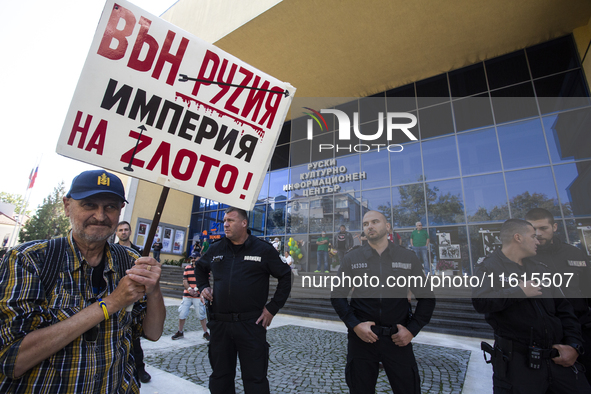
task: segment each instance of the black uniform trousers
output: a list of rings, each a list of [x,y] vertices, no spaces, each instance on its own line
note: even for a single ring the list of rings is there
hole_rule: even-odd
[[[569,368],[556,364],[549,358],[542,359],[540,369],[530,369],[528,366],[528,359],[527,354],[513,351],[511,360],[505,363],[506,375],[504,378],[500,378],[498,368],[502,368],[503,365],[494,365],[493,370],[493,378],[494,394],[535,394],[552,393],[559,394],[591,393],[591,389],[583,372],[583,368],[578,362]]]
[[[379,372],[379,362],[382,362],[390,384],[394,392],[398,394],[420,394],[420,378],[416,361],[411,343],[404,347],[396,346],[390,336],[380,335],[378,341],[371,344],[362,341],[354,332],[349,332],[348,337],[348,349],[346,369],[346,381],[351,394],[374,394]]]
[[[212,370],[209,380],[209,389],[212,394],[235,394],[235,379],[237,360],[239,356],[245,394],[266,394],[270,393],[267,377],[269,354],[269,346],[266,340],[266,329],[260,324],[255,324],[257,317],[243,321],[227,322],[212,320],[207,324],[210,330],[209,357]]]
[[[584,354],[578,357],[578,361],[586,368],[585,375],[589,383],[591,384],[591,328],[582,327],[582,334],[584,342],[583,346],[585,350]]]

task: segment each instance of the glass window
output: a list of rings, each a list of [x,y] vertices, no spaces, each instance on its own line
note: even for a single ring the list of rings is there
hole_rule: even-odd
[[[386,116],[386,105],[384,93],[381,93],[381,97],[369,97],[363,98],[359,100],[359,120],[360,124],[371,122],[378,120],[378,114],[381,112],[384,117]]]
[[[292,140],[290,139],[291,133],[291,121],[288,121],[283,124],[277,143],[277,145],[280,145],[288,143]]]
[[[450,180],[435,182],[430,182],[425,184],[427,199],[427,206],[430,226],[437,225],[442,225],[460,223],[465,223],[464,208],[463,200],[461,194],[461,184],[459,179]]]
[[[543,43],[526,49],[530,67],[533,78],[537,78],[548,75],[571,69],[579,65],[578,56],[571,35]]]
[[[452,97],[460,97],[471,96],[486,91],[487,87],[483,63],[482,62],[453,71],[449,72],[449,81]]]
[[[267,198],[268,198],[269,178],[269,173],[267,173],[264,178],[263,184],[262,184],[257,201],[257,203],[261,203],[266,202]]]
[[[491,105],[490,99],[488,93],[484,93],[484,94],[463,99],[457,100],[452,103],[456,125],[457,132],[488,126],[493,124]]]
[[[264,227],[266,223],[266,204],[256,205],[253,211],[250,212],[249,223],[249,227],[251,231],[252,235],[259,236],[264,235]]]
[[[311,162],[310,161],[311,147],[311,141],[306,139],[292,143],[291,148],[291,165],[293,166]]]
[[[289,165],[289,161],[290,143],[285,145],[277,146],[275,149],[271,159],[270,169],[275,170],[288,167]]]
[[[405,185],[392,188],[393,215],[392,220],[393,226],[397,228],[402,227],[414,227],[415,223],[418,221],[425,223],[426,213],[424,187],[424,183],[414,183],[416,184]]]
[[[341,174],[343,175],[360,172],[359,155],[352,155],[349,156],[338,158],[337,163],[337,167],[345,166],[347,170],[347,174]],[[340,192],[360,191],[360,181],[352,181],[350,182],[339,183],[340,188]],[[372,176],[372,174],[367,174],[368,178]]]
[[[591,189],[589,186],[589,174],[591,174],[591,161],[573,163],[554,166],[554,171],[559,195],[563,209],[563,213],[565,217],[572,216],[576,216],[591,215]]]
[[[391,173],[392,185],[396,185],[415,182],[423,180],[423,176],[420,147],[419,142],[403,144],[403,152],[391,152],[390,157]]]
[[[459,176],[459,167],[455,136],[451,136],[422,142],[423,161],[425,178],[428,181],[444,178],[449,178]]]
[[[307,138],[307,120],[311,118],[308,116],[301,116],[291,120],[291,137],[290,141],[292,142],[301,140]]]
[[[361,154],[361,171],[366,173],[366,178],[360,182],[363,189],[367,189],[379,187],[389,186],[387,179],[389,178],[389,174],[388,151],[384,149],[384,150],[370,152]]]
[[[309,202],[305,199],[300,199],[295,201],[289,202],[287,206],[287,225],[286,232],[289,234],[308,233]]]
[[[447,74],[442,74],[417,82],[416,83],[416,91],[418,100],[418,107],[420,108],[437,104],[450,100],[449,88],[448,87]]]
[[[538,207],[546,209],[556,216],[560,216],[560,212],[554,181],[550,167],[539,168],[519,171],[512,171],[505,174],[512,218],[523,218],[530,209]]]
[[[469,175],[500,171],[501,165],[496,135],[494,128],[484,130],[458,134],[457,138],[458,142],[461,167],[462,171],[462,175]]]
[[[465,207],[469,222],[503,221],[509,218],[506,189],[505,189],[503,175],[499,173],[489,175],[464,178]]]
[[[408,112],[416,110],[415,87],[413,83],[397,88],[386,91],[386,103],[388,112]]]
[[[309,214],[310,220],[310,232],[319,232],[323,231],[331,232],[333,228],[333,207],[334,203],[333,199],[333,195],[323,195],[325,196],[311,198]]]
[[[288,196],[287,197],[288,192],[283,191],[283,186],[289,184],[289,169],[282,169],[284,170],[273,171],[269,173],[269,199],[275,201],[286,200]]]
[[[533,81],[537,95],[541,113],[544,114],[585,106],[589,104],[588,92],[585,86],[584,77],[581,70],[576,70],[552,76]]]
[[[340,225],[345,225],[350,231],[360,230],[361,226],[361,214],[359,193],[346,193],[342,194],[336,194],[334,197],[335,205],[334,214],[335,230],[336,232]]]
[[[286,233],[285,232],[286,203],[284,202],[280,203],[276,202],[268,205],[267,212],[267,220],[266,235],[282,234]]]
[[[384,114],[384,118],[380,121],[373,121],[359,125],[359,131],[361,135],[369,137],[375,137],[377,134],[377,138],[373,140],[360,140],[359,143],[363,146],[357,149],[361,152],[366,152],[370,150],[376,149],[379,144],[385,146],[380,148],[385,150],[385,147],[388,143],[387,123],[386,114]],[[400,138],[399,133],[402,134],[398,129],[392,131],[392,138],[395,139]],[[400,121],[406,123],[409,122],[408,118],[405,118]],[[394,123],[398,120],[399,119],[395,119]],[[381,133],[377,132],[381,129]],[[405,137],[408,141],[408,137]]]
[[[448,134],[453,134],[454,132],[451,107],[450,103],[445,103],[440,105],[435,106],[419,110],[419,118],[418,116],[420,131],[420,136],[421,140]]]
[[[549,160],[540,120],[536,119],[497,127],[502,158],[505,170],[518,168],[529,167],[540,165],[549,164]]]
[[[486,72],[489,83],[489,87],[491,90],[525,81],[530,79],[525,53],[522,49],[515,52],[499,57],[485,61]]]
[[[362,191],[362,200],[361,205],[369,210],[373,210],[378,211],[384,214],[389,222],[391,219],[391,209],[392,205],[391,203],[390,188],[381,188],[383,189],[378,189],[366,191],[367,190]]]
[[[334,157],[334,134],[335,133],[331,132],[318,135],[314,135],[312,142],[312,162],[321,160],[330,159]]]
[[[591,108],[584,109],[566,112],[542,118],[550,153],[551,158],[554,163],[591,158],[591,126]]]
[[[301,174],[308,173],[308,169],[307,164],[301,166],[291,167],[290,184],[293,185],[301,183],[304,180],[301,178]],[[301,198],[303,195],[302,189],[295,189],[297,190],[290,191],[288,195],[289,198]]]
[[[524,83],[497,90],[491,92],[491,98],[493,105],[493,110],[495,118],[495,122],[499,124],[539,115],[536,101],[534,97],[534,91],[531,82]]]

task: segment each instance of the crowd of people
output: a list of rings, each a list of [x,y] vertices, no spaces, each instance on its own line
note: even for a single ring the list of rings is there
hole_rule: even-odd
[[[145,372],[140,337],[156,342],[162,334],[166,312],[160,286],[160,240],[156,240],[152,258],[131,242],[131,225],[118,219],[126,200],[123,185],[114,174],[100,170],[83,172],[76,177],[62,203],[72,225],[68,237],[28,242],[11,249],[0,262],[0,393],[139,393],[139,386],[152,378]],[[473,306],[494,329],[495,343],[482,345],[492,367],[494,393],[591,393],[591,312],[588,301],[591,290],[591,270],[587,256],[582,250],[560,241],[552,213],[538,207],[529,211],[524,219],[509,219],[502,225],[499,237],[502,245],[477,264],[475,275],[492,279],[473,289]],[[249,233],[247,211],[232,207],[226,209],[223,222],[225,236],[210,245],[192,244],[190,262],[183,270],[184,291],[180,308],[178,330],[171,339],[183,339],[185,322],[193,306],[207,341],[212,372],[209,378],[210,393],[235,393],[236,366],[239,359],[246,394],[269,394],[267,329],[288,298],[297,270],[289,250],[282,252],[280,239],[267,242]],[[347,360],[342,370],[351,393],[374,393],[381,365],[395,393],[419,393],[421,382],[412,342],[431,319],[437,301],[429,285],[388,288],[344,283],[331,293],[331,304],[348,329]],[[402,241],[382,212],[367,211],[362,218],[363,233],[354,236],[342,225],[332,239],[324,232],[315,242],[317,253],[317,272],[329,273],[328,254],[334,250],[342,277],[426,277],[429,272],[429,237],[419,221],[410,237],[411,250],[401,247]],[[277,277],[277,288],[269,301],[269,276]],[[573,280],[556,282],[556,275]],[[118,243],[107,241],[116,233]],[[417,301],[413,309],[410,300],[411,294]]]

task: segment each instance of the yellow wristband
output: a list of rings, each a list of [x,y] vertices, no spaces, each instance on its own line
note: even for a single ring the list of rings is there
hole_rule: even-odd
[[[99,305],[102,309],[104,314],[105,320],[109,320],[109,316],[106,304],[102,299],[99,299],[98,301]]]

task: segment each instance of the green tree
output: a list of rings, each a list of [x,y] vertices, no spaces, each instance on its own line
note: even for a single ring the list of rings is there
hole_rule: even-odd
[[[69,219],[65,216],[63,204],[63,198],[66,192],[62,181],[58,186],[55,187],[52,193],[45,198],[42,205],[40,205],[36,212],[20,231],[19,238],[19,242],[24,242],[39,239],[49,239],[66,235],[70,227]]]
[[[25,206],[25,202],[24,197],[20,194],[13,194],[5,192],[0,192],[0,202],[3,202],[15,205],[16,206],[15,211],[16,214],[23,214],[23,213],[30,216],[31,212],[30,208],[24,211]]]

